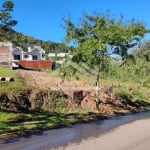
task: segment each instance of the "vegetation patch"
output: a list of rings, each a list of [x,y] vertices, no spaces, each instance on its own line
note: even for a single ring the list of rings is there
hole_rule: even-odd
[[[0,94],[4,93],[8,93],[12,94],[14,93],[16,94],[20,91],[24,90],[29,89],[29,87],[25,85],[23,81],[15,72],[16,71],[11,70],[10,68],[0,67],[0,76],[3,77],[11,77],[15,80],[10,82],[4,81],[0,81]]]
[[[41,112],[37,112],[24,114],[17,113],[19,114],[14,113],[4,112],[0,112],[0,134],[1,134],[0,138],[2,137],[4,133],[16,133],[20,132],[20,134],[24,132],[25,131],[37,131],[37,129],[41,130],[50,129],[67,126],[71,125],[75,123],[80,123],[95,120],[99,118],[105,118],[107,117],[99,114],[91,113],[87,114],[79,113],[72,113],[66,114],[54,112],[40,111]]]

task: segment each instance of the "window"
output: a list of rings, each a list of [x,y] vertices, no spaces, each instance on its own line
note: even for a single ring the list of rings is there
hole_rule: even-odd
[[[20,60],[20,55],[14,55],[14,60]]]
[[[43,59],[45,56],[45,54],[42,54]]]
[[[37,55],[33,55],[32,58],[34,60],[38,60],[38,59]]]
[[[28,58],[29,56],[28,55],[24,55],[24,58]]]

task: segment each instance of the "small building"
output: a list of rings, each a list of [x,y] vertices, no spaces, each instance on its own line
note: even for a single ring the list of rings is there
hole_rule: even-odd
[[[12,43],[6,42],[0,42],[0,65],[5,66],[10,66],[11,65],[12,57]]]
[[[22,50],[23,49],[19,47],[15,47],[12,51],[12,57],[13,57],[12,61],[15,60],[45,60],[45,51],[39,46],[34,46],[32,47],[28,47],[26,52]]]
[[[50,53],[49,52],[48,57],[56,57],[56,53]]]
[[[59,53],[58,52],[57,57],[63,58],[69,56],[70,53]]]

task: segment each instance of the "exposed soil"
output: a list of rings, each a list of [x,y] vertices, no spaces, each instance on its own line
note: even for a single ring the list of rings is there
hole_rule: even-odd
[[[115,114],[133,112],[138,111],[143,109],[143,107],[138,103],[133,103],[133,102],[129,100],[123,99],[112,94],[112,95],[109,94],[107,89],[109,88],[104,86],[106,85],[101,85],[99,98],[100,100],[100,105],[99,103],[97,108],[95,100],[96,99],[95,90],[95,86],[79,80],[72,80],[74,81],[65,80],[62,84],[62,79],[59,77],[49,73],[37,71],[25,70],[16,70],[17,74],[23,78],[24,82],[34,88],[38,88],[47,90],[47,89],[51,90],[62,91],[68,96],[67,100],[68,104],[68,106],[73,108],[75,109],[79,107],[87,111],[88,112],[94,112],[98,111],[98,107],[101,114],[111,115]],[[73,96],[75,91],[83,91],[82,99],[78,101],[73,100]]]

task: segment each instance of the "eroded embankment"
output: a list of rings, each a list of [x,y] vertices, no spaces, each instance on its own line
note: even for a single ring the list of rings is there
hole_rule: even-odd
[[[27,90],[21,91],[16,92],[18,93],[10,93],[12,94],[6,93],[0,94],[0,98],[1,102],[0,109],[15,112],[21,112],[35,110],[35,109],[53,111],[57,111],[57,107],[60,107],[56,104],[62,102],[63,103],[63,107],[66,107],[66,114],[68,112],[67,111],[72,112],[79,110],[83,110],[87,112],[93,112],[97,111],[97,108],[95,100],[96,98],[94,92],[84,91],[82,91],[82,95],[79,96],[81,97],[77,97],[78,93],[77,91],[72,91],[73,96],[71,98],[66,92],[62,90],[54,90],[46,89],[32,88]],[[100,95],[99,113],[100,112],[101,114],[110,115],[122,113],[126,113],[138,111],[144,109],[144,106],[148,105],[147,103],[137,102],[133,102],[129,100],[123,99],[119,97],[113,96],[113,98],[108,95],[108,94],[104,93]],[[79,92],[81,95],[81,90]]]

